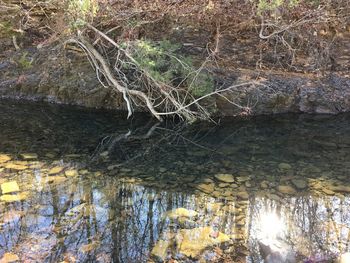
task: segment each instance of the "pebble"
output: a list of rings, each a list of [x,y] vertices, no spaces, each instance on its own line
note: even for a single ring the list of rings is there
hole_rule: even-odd
[[[279,169],[282,170],[288,170],[292,168],[292,166],[290,164],[286,163],[280,163],[278,166]]]
[[[235,180],[233,175],[231,174],[216,174],[214,177],[218,180],[223,182],[226,183],[233,183]]]

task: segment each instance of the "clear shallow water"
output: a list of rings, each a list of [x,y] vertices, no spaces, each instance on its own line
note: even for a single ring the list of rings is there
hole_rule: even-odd
[[[0,101],[0,258],[18,257],[19,261],[32,262],[174,262],[285,262],[332,262],[349,251],[350,223],[350,115],[328,116],[285,115],[241,120],[225,119],[217,126],[202,124],[186,128],[167,124],[157,125],[142,115],[128,121],[118,113],[91,111],[73,108]]]

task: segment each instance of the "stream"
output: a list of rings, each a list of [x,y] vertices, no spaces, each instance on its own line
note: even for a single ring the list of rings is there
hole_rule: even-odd
[[[264,262],[268,263],[289,262],[350,262],[350,114],[334,115],[314,115],[292,114],[235,119],[226,117],[215,124],[202,123],[186,126],[169,121],[159,124],[146,115],[138,114],[128,120],[123,112],[91,110],[75,107],[0,100],[0,262],[170,262]]]

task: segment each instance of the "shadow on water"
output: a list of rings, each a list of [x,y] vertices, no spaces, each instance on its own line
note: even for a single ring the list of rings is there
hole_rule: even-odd
[[[222,119],[220,125],[197,124],[189,127],[166,123],[159,125],[140,115],[127,122],[123,114],[112,112],[89,111],[77,108],[0,101],[0,258],[34,262],[281,262],[332,262],[348,257],[350,237],[350,180],[350,115],[327,116],[287,115],[253,118],[244,120]]]

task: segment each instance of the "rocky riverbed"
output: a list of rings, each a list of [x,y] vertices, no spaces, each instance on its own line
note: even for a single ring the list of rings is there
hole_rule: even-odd
[[[346,263],[350,213],[349,206],[350,187],[348,180],[350,165],[349,115],[333,117],[283,115],[277,118],[259,118],[252,120],[224,120],[220,126],[201,124],[178,131],[178,127],[156,126],[151,137],[142,136],[155,124],[142,117],[129,122],[114,113],[97,112],[53,106],[21,105],[9,101],[1,103],[0,126],[0,259],[5,262],[25,261],[30,262],[54,261],[77,262],[95,261],[100,262],[237,262],[312,262],[317,261]]]

